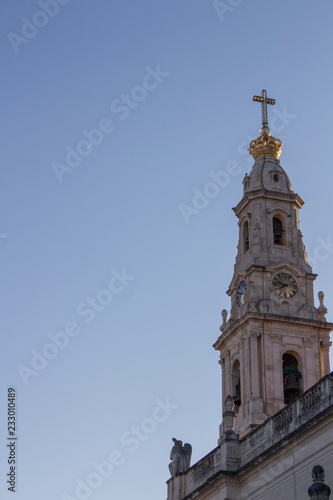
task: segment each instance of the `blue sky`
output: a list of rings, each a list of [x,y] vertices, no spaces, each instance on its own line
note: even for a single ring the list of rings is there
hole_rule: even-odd
[[[257,136],[261,123],[260,106],[251,100],[265,88],[277,105],[268,111],[273,134],[284,142],[281,163],[291,178],[294,189],[306,203],[299,214],[305,245],[315,273],[315,303],[318,291],[323,289],[329,319],[333,311],[332,272],[332,163],[330,156],[332,109],[332,3],[327,0],[261,1],[226,0],[227,9],[217,12],[212,1],[194,0],[145,1],[67,0],[57,1],[5,0],[1,7],[2,108],[1,113],[2,198],[0,225],[0,251],[2,263],[2,297],[1,426],[3,438],[0,452],[1,470],[7,471],[6,428],[6,395],[9,385],[17,389],[18,449],[17,500],[65,500],[76,495],[77,479],[86,483],[103,461],[115,461],[102,483],[84,494],[93,500],[142,498],[149,500],[165,497],[172,436],[193,444],[193,463],[216,446],[221,418],[221,379],[218,355],[211,346],[218,337],[222,309],[231,306],[225,293],[232,276],[238,236],[237,220],[231,209],[242,198],[242,180],[253,164],[246,150],[249,140]],[[179,206],[192,204],[193,197],[211,181],[211,172],[230,172],[217,196],[185,221]],[[33,356],[38,370],[20,375],[18,366],[32,367]],[[46,366],[36,358],[45,348],[49,356]],[[2,475],[1,498],[11,498]],[[55,337],[62,348],[45,347]]]

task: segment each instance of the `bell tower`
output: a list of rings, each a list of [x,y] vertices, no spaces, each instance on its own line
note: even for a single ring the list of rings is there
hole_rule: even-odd
[[[229,320],[227,310],[222,311],[223,322],[220,336],[213,347],[220,352],[220,362],[222,370],[222,380],[223,402],[229,394],[233,399],[237,415],[235,430],[242,437],[275,413],[330,372],[329,359],[329,334],[333,327],[325,318],[327,311],[323,302],[324,294],[319,292],[319,308],[314,307],[313,283],[316,278],[308,262],[300,228],[298,214],[304,202],[292,189],[291,183],[279,160],[282,150],[282,142],[271,135],[267,117],[267,104],[274,105],[276,100],[268,98],[265,89],[260,96],[254,96],[253,100],[262,103],[262,125],[258,138],[250,143],[249,150],[254,159],[252,170],[243,180],[244,194],[238,205],[233,209],[238,219],[239,239],[233,277],[227,292],[231,300],[231,308]]]

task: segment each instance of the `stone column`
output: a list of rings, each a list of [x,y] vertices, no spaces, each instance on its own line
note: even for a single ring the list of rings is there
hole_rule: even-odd
[[[249,402],[251,398],[251,379],[250,356],[250,348],[249,344],[250,344],[249,340],[246,336],[243,340],[243,382],[244,388],[242,404],[243,404],[243,400],[246,405],[246,413],[249,414]]]
[[[333,343],[329,341],[322,341],[320,344],[321,349],[322,369],[322,376],[324,376],[330,373],[330,362],[329,355],[330,347]]]
[[[244,354],[244,339],[240,337],[239,344],[239,348],[240,368],[240,374],[241,394],[241,403],[240,407],[239,416],[240,418],[240,416],[245,418],[244,406],[245,398],[245,388],[244,381],[245,377],[244,368],[245,359]]]
[[[225,411],[225,401],[228,396],[232,397],[231,379],[230,356],[230,352],[231,351],[227,350],[222,358],[222,351],[220,354],[220,358],[219,363],[222,369],[222,416]],[[223,426],[223,420],[220,426],[220,438],[219,443],[222,437],[224,431]]]
[[[223,396],[223,402],[229,394],[232,396],[231,379],[231,375],[230,356],[230,352],[229,350],[225,353],[224,360],[225,365],[224,369],[224,373],[225,377],[223,388],[224,387],[225,392]]]
[[[250,336],[250,345],[251,367],[251,398],[255,398],[259,397],[260,393],[259,382],[259,371],[258,348],[258,339],[260,335],[258,332],[251,332],[249,338]]]
[[[318,382],[318,378],[315,375],[314,357],[313,352],[313,341],[311,338],[307,338],[303,337],[303,341],[305,356],[303,362],[302,376],[303,378],[303,391],[305,391],[317,382]]]
[[[272,347],[273,375],[271,383],[272,383],[272,387],[269,388],[270,394],[272,395],[274,408],[270,408],[269,413],[273,414],[280,410],[284,405],[284,391],[283,382],[282,365],[281,348],[281,344],[282,336],[278,334],[272,334],[271,337]]]
[[[222,401],[224,401],[226,397],[226,389],[225,370],[225,359],[226,358],[222,357],[222,353],[220,353],[220,358],[219,363],[221,367],[222,375]],[[222,408],[222,412],[223,414],[223,410]]]
[[[264,418],[263,409],[263,401],[260,396],[259,363],[260,363],[258,353],[258,340],[260,337],[260,333],[256,332],[251,332],[249,336],[250,342],[250,357],[251,371],[250,375],[251,383],[251,396],[249,408],[251,420],[251,423],[259,425],[263,422]]]

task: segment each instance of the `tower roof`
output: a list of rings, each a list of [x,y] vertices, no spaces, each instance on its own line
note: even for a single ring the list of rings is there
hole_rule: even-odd
[[[280,164],[278,160],[272,156],[262,155],[257,158],[249,175],[244,178],[244,192],[255,191],[261,189],[266,189],[270,191],[275,191],[278,193],[285,193],[289,194],[293,193],[290,180],[287,174]]]

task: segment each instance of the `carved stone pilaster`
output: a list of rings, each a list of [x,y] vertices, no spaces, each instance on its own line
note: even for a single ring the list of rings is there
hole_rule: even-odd
[[[313,345],[313,339],[304,337],[302,338],[303,342],[305,348],[309,348],[312,349]]]
[[[260,333],[255,331],[251,331],[249,335],[250,343],[251,367],[251,398],[259,398],[259,371],[258,348],[258,338],[260,337]]]
[[[253,245],[261,244],[260,243],[260,235],[261,227],[259,223],[256,223],[253,230]]]
[[[304,352],[305,356],[304,360],[306,368],[303,375],[304,377],[304,382],[306,388],[310,387],[316,383],[318,379],[316,379],[315,372],[315,366],[313,352],[313,339],[310,337],[303,337],[302,339],[304,348]]]
[[[323,350],[324,351],[329,352],[330,350],[330,346],[331,348],[332,342],[330,341],[321,341],[321,346]]]
[[[320,343],[322,362],[322,375],[324,376],[330,373],[330,361],[329,357],[330,347],[333,343],[328,340],[324,340]]]
[[[251,333],[250,331],[249,338],[251,342],[257,342],[258,338],[260,337],[260,333],[258,332],[252,331]]]
[[[276,343],[281,344],[282,342],[282,335],[278,334],[271,334],[271,339],[272,343]]]
[[[231,379],[230,358],[230,352],[228,349],[224,354],[224,365],[220,365],[222,366],[222,386],[223,396],[231,393]]]

